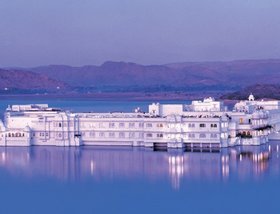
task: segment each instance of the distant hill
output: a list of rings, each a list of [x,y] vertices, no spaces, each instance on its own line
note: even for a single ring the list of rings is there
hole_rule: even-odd
[[[259,83],[262,84],[268,83],[277,84],[280,73],[280,60],[239,60],[241,61],[219,62],[199,62],[177,63],[162,65],[141,65],[133,63],[119,62],[106,62],[98,67],[93,65],[78,67],[74,67],[62,65],[57,65],[43,66],[29,69],[34,72],[46,75],[57,80],[66,82],[67,84],[78,87],[100,87],[104,86],[117,87],[160,87],[164,88],[169,87],[183,89],[187,90],[193,88],[199,90],[235,90],[250,85]]]
[[[51,78],[46,75],[36,73],[23,70],[11,70],[0,69],[0,92],[5,92],[3,91],[10,92],[42,92],[55,91],[59,89],[60,90],[64,90],[68,88],[67,84],[58,80],[51,79]]]
[[[61,65],[55,65],[40,67],[30,69],[35,72],[44,74],[62,81],[64,81],[74,86],[87,86],[85,87],[94,86],[143,86],[166,85],[176,85],[180,86],[185,85],[185,79],[182,78],[181,75],[175,74],[173,75],[174,70],[166,66],[158,65],[145,66],[133,63],[117,62],[106,62],[100,66],[93,66],[73,67]],[[193,80],[191,75],[186,80]]]
[[[64,65],[55,65],[43,66],[32,68],[4,69],[0,72],[2,76],[0,88],[6,87],[24,89],[52,89],[58,86],[67,90],[81,93],[96,92],[201,92],[229,92],[236,91],[248,86],[258,84],[278,84],[280,73],[280,59],[269,59],[267,60],[243,60],[223,62],[193,62],[175,63],[160,65],[142,65],[134,63],[122,62],[114,62],[108,61],[99,66],[91,65],[76,67]],[[5,76],[10,75],[5,81]]]
[[[258,99],[262,99],[266,98],[275,99],[280,99],[280,84],[254,84],[256,85],[249,86],[244,88],[244,89],[231,93],[224,94],[221,98],[222,99],[242,100],[247,99],[251,92],[257,100]]]

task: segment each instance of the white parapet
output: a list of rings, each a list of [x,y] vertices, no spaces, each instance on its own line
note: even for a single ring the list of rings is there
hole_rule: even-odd
[[[58,146],[102,145],[119,146],[139,146],[152,147],[155,145],[163,145],[169,148],[182,148],[186,146],[203,147],[209,148],[216,147],[225,147],[245,144],[248,145],[259,145],[266,142],[269,134],[273,134],[280,130],[280,110],[276,109],[278,103],[261,101],[262,106],[252,98],[248,101],[241,102],[236,106],[234,111],[225,111],[222,101],[216,101],[212,98],[208,98],[201,101],[193,101],[191,105],[175,104],[164,104],[154,103],[149,106],[149,113],[144,113],[139,110],[132,113],[73,113],[54,108],[50,108],[47,104],[15,105],[7,108],[4,119],[4,123],[0,122],[0,146],[7,146],[53,145]]]

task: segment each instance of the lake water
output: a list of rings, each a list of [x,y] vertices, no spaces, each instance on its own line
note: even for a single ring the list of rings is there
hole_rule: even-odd
[[[161,151],[154,151],[150,149],[126,147],[84,147],[74,148],[52,147],[0,147],[0,213],[103,213],[216,213],[279,213],[280,207],[279,201],[280,183],[280,142],[271,142],[267,145],[246,147],[237,147],[226,149],[213,153],[191,152],[184,152],[179,150]],[[89,99],[30,99],[5,99],[1,101],[0,109],[2,113],[8,104],[47,103],[53,106],[76,111],[130,111],[138,106],[145,110],[150,102],[108,101],[93,101]]]

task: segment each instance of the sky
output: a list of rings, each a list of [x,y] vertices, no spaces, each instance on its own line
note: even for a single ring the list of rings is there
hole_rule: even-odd
[[[280,58],[280,0],[275,0],[0,0],[0,67],[14,66],[31,67],[40,65],[63,64],[77,66],[94,64],[99,65],[106,61],[122,61],[146,64],[162,64],[174,62],[199,61],[223,61],[241,59],[257,59]]]

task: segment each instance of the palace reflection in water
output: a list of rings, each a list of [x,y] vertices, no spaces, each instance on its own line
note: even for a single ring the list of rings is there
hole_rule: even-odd
[[[219,181],[226,181],[231,178],[240,180],[253,179],[260,179],[267,175],[280,175],[280,169],[279,152],[280,142],[273,142],[261,146],[235,147],[213,152],[193,151],[157,151],[141,148],[121,147],[80,147],[76,148],[62,147],[0,147],[0,170],[6,170],[14,176],[23,175],[29,178],[34,178],[37,176],[41,176],[59,179],[65,181],[78,181],[86,179],[102,180],[105,179],[143,179],[152,181],[169,180],[173,188],[179,188],[182,181],[196,180]]]

